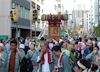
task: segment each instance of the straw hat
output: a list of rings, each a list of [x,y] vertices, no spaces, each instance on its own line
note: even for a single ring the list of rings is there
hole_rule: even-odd
[[[88,40],[86,44],[88,45],[92,45],[92,41],[90,40]]]

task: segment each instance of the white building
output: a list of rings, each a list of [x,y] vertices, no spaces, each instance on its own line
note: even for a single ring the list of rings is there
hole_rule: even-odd
[[[32,24],[32,28],[33,32],[32,31],[32,36],[35,36],[35,26],[36,24],[36,28],[37,36],[38,36],[44,27],[44,24],[42,24],[41,17],[45,12],[44,11],[45,7],[44,4],[45,6],[45,1],[43,0],[31,0],[31,4],[32,8],[34,8],[38,10],[38,20],[36,22]]]
[[[90,30],[90,13],[88,13],[88,33]]]
[[[94,24],[97,23],[99,24],[99,16],[100,18],[99,14],[100,10],[99,9],[99,2],[100,0],[90,0],[91,5],[90,6],[90,22],[91,26],[90,31],[91,32],[95,31],[93,29]]]
[[[73,9],[74,7],[73,12],[73,16],[74,14],[73,19],[74,27],[74,31],[77,30],[77,25],[80,23],[82,23],[82,20],[84,17],[85,4],[74,4],[74,5]]]
[[[91,15],[87,12],[85,13],[84,14],[84,20],[83,18],[84,22],[84,32],[85,34],[90,32],[89,31],[90,26],[89,28],[90,24],[90,16],[88,15]]]
[[[57,7],[58,9],[57,0],[45,0],[44,2],[45,6],[44,4],[45,7],[44,14],[57,14],[58,13],[57,9],[58,11]]]

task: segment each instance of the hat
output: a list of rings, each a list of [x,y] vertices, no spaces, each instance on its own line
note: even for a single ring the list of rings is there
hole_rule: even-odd
[[[4,47],[4,46],[1,42],[0,45],[3,49]]]
[[[77,65],[82,69],[84,70],[84,71],[89,69],[91,67],[90,63],[86,60],[84,59],[80,59],[82,60],[77,61]]]
[[[92,41],[90,40],[88,40],[86,44],[88,45],[92,45]]]
[[[25,38],[24,40],[23,38],[21,42],[25,42]]]

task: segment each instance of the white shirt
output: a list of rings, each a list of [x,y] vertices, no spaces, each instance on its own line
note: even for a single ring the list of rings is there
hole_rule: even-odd
[[[24,44],[20,44],[19,47],[20,48],[24,49],[25,47],[25,45]]]
[[[84,42],[80,42],[79,41],[78,45],[78,49],[79,51],[79,43],[82,43],[81,44],[82,46],[81,47],[82,51],[81,49],[81,53],[83,56],[85,46],[86,46]]]
[[[95,41],[92,41],[93,45],[94,47],[95,45]]]
[[[48,53],[44,54],[45,63],[43,64],[42,65],[42,72],[50,72],[50,70],[48,60],[48,54],[46,54]],[[38,55],[37,61],[37,63],[40,59]]]
[[[51,43],[49,43],[49,47],[52,51],[52,49],[54,45]]]
[[[30,46],[32,43],[33,42],[29,42],[29,48]]]

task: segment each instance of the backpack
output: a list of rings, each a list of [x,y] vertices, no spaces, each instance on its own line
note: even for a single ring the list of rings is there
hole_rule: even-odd
[[[34,52],[30,58],[24,58],[26,57],[23,58],[21,63],[20,64],[20,72],[32,72],[33,70],[33,65],[31,59],[33,56],[35,52]]]
[[[24,57],[21,62],[20,65],[20,72],[32,72],[33,71],[33,67],[32,63],[31,58],[26,58]]]

